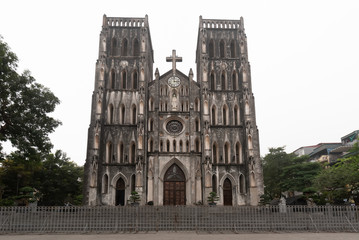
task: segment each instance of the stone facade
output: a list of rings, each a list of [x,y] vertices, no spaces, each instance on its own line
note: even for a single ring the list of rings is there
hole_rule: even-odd
[[[167,61],[172,61],[172,69],[161,76],[157,68],[153,75],[153,53],[148,18],[114,18],[105,16],[100,36],[99,55],[96,65],[95,85],[92,99],[91,120],[88,132],[88,143],[85,170],[84,197],[86,205],[126,205],[132,191],[137,191],[141,197],[141,205],[152,201],[154,205],[191,205],[201,203],[207,204],[207,197],[212,190],[218,193],[220,205],[257,205],[263,190],[262,168],[260,159],[258,130],[256,125],[254,99],[252,91],[250,68],[247,51],[247,41],[242,20],[213,20],[200,18],[196,55],[197,77],[195,82],[192,70],[186,75],[176,69],[176,62],[183,60],[173,51]]]

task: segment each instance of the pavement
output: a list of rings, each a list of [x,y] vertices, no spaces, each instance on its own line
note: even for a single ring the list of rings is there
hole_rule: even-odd
[[[213,234],[206,233],[182,232],[159,232],[157,233],[112,234],[68,234],[64,235],[60,234],[51,234],[37,235],[33,234],[27,235],[18,235],[14,234],[8,235],[0,235],[0,240],[99,240],[97,239],[106,240],[171,240],[190,240],[194,239],[199,240],[313,240],[359,240],[359,233],[255,233],[241,234],[225,233],[221,234],[217,233]]]

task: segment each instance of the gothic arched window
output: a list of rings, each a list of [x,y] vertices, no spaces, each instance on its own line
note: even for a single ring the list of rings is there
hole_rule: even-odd
[[[216,108],[214,104],[212,107],[211,115],[212,114],[211,118],[212,122],[212,125],[215,125],[216,123],[217,116],[216,115]]]
[[[125,106],[122,104],[120,108],[120,114],[121,112],[120,119],[120,124],[124,124],[125,122]]]
[[[124,38],[122,42],[121,55],[123,56],[127,56],[128,54],[128,42],[126,38]]]
[[[122,74],[122,88],[125,89],[126,89],[126,87],[127,83],[126,85],[127,79],[127,74],[125,70],[123,70],[121,76]]]
[[[140,55],[140,51],[139,42],[137,39],[138,38],[135,38],[133,44],[133,56],[138,56]]]
[[[135,163],[136,146],[134,142],[132,142],[130,150],[130,163]]]
[[[221,82],[222,90],[226,90],[226,78],[224,70],[221,75]]]
[[[234,90],[239,90],[239,86],[237,76],[236,71],[233,71],[232,76],[233,91]]]
[[[209,58],[213,58],[215,53],[214,45],[214,41],[212,38],[209,43]]]
[[[108,192],[108,184],[109,186],[108,181],[108,176],[106,173],[103,177],[103,183],[102,188],[103,186],[102,192],[103,194],[107,194]]]
[[[111,54],[112,56],[116,56],[117,54],[117,42],[116,38],[112,38],[111,45]]]
[[[217,145],[215,141],[213,144],[212,151],[213,159],[213,163],[217,163],[218,161],[218,154]]]
[[[215,90],[216,89],[215,76],[213,70],[210,75],[210,78],[211,90]]]
[[[223,58],[225,57],[225,45],[223,40],[221,40],[220,43],[220,57]]]
[[[138,86],[138,76],[137,71],[134,71],[132,75],[132,86],[133,90],[137,90]]]
[[[236,56],[236,51],[235,53],[236,48],[235,50],[235,44],[234,40],[232,40],[230,45],[231,53],[231,58],[235,58]]]
[[[113,69],[111,70],[110,79],[110,84],[109,85],[110,89],[114,89],[115,87],[115,70]]]
[[[136,106],[134,104],[132,107],[132,124],[136,124],[137,114],[136,110]]]
[[[230,145],[227,141],[224,146],[224,157],[225,163],[230,163]]]

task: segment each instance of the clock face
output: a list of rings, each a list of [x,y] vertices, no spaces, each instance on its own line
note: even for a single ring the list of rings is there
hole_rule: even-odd
[[[180,84],[180,79],[178,77],[174,76],[173,76],[168,79],[168,83],[171,87],[175,87],[174,88],[179,86]]]

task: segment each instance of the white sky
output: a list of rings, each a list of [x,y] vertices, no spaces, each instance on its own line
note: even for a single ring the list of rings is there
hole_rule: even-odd
[[[99,36],[101,30],[103,14],[114,17],[143,17],[148,14],[155,59],[154,68],[158,67],[161,75],[171,69],[171,63],[165,62],[165,57],[170,56],[172,49],[176,49],[178,55],[183,57],[183,62],[177,64],[177,68],[187,75],[191,67],[196,75],[195,54],[200,14],[205,19],[238,19],[243,16],[248,42],[249,59],[251,66],[253,93],[255,97],[257,123],[260,136],[261,156],[265,155],[270,147],[286,146],[286,151],[291,152],[302,146],[313,145],[322,142],[339,142],[341,137],[359,128],[358,96],[359,84],[358,70],[359,42],[359,1],[354,0],[326,1],[287,1],[224,0],[218,1],[154,0],[120,1],[38,1],[0,0],[0,34],[19,58],[19,70],[29,69],[38,82],[50,88],[61,102],[52,115],[64,123],[50,136],[55,149],[61,149],[74,161],[80,165],[84,164],[86,156],[87,132],[90,121],[91,100],[95,75],[95,64],[98,56]]]

